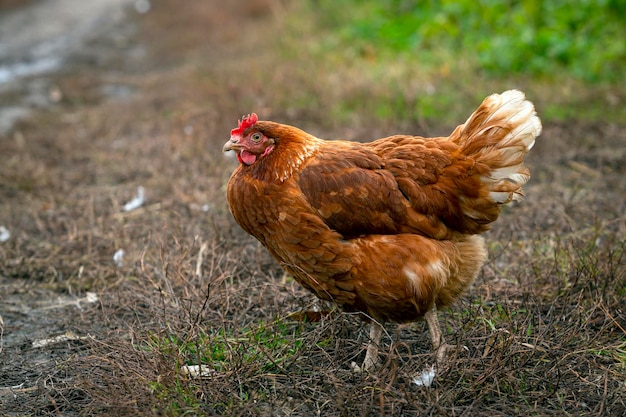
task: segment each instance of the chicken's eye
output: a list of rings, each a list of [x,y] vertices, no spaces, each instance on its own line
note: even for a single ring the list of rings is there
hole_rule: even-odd
[[[262,138],[262,135],[259,133],[255,133],[251,135],[251,140],[254,142],[260,142]]]

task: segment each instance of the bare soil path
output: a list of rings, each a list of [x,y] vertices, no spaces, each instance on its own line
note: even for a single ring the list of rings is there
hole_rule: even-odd
[[[54,87],[50,82],[50,76],[63,70],[69,58],[77,54],[85,54],[94,39],[108,37],[113,39],[124,35],[118,32],[123,29],[119,24],[125,19],[133,2],[129,0],[96,0],[88,2],[73,0],[47,0],[36,2],[8,2],[5,6],[0,5],[0,96],[5,97],[0,103],[0,135],[9,132],[18,120],[27,116],[35,109],[47,106],[60,99],[55,93]]]

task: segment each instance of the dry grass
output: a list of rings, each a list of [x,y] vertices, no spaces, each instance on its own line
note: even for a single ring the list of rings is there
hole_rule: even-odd
[[[432,360],[425,324],[388,326],[382,349],[384,362],[373,374],[355,375],[349,371],[350,361],[362,361],[368,333],[357,317],[333,310],[319,322],[297,322],[289,313],[319,306],[313,297],[283,275],[264,249],[235,225],[225,204],[224,187],[235,163],[219,152],[238,116],[253,109],[277,120],[296,123],[321,136],[373,137],[394,131],[394,122],[364,116],[327,118],[332,100],[358,100],[367,85],[352,68],[312,80],[298,58],[273,50],[259,35],[283,28],[284,7],[273,1],[208,7],[200,1],[184,8],[165,0],[139,21],[138,41],[147,47],[147,55],[138,61],[120,59],[127,49],[104,44],[98,48],[116,51],[118,58],[97,69],[81,60],[55,82],[65,97],[60,105],[20,125],[13,134],[0,140],[0,223],[12,231],[12,239],[0,245],[0,359],[0,410],[6,415],[213,415],[345,416],[392,415],[490,416],[625,415],[626,323],[623,301],[626,294],[626,187],[625,180],[626,124],[575,121],[548,123],[528,162],[534,175],[523,203],[507,209],[488,236],[491,258],[462,302],[439,314],[449,342],[457,347],[432,388],[417,388],[410,380]],[[400,126],[427,134],[444,133],[450,127],[417,118]],[[102,94],[102,85],[125,86],[136,93],[127,99],[109,99]],[[122,208],[141,185],[147,192],[143,207],[126,213]],[[31,343],[70,331],[77,336],[39,348]],[[205,377],[185,375],[184,366],[202,364],[212,369]],[[122,266],[116,265],[112,257],[119,248],[126,251]],[[384,88],[376,87],[370,100],[385,99]],[[98,294],[98,302],[84,301],[87,290]],[[467,114],[477,103],[456,104]],[[538,96],[538,109],[550,98]]]

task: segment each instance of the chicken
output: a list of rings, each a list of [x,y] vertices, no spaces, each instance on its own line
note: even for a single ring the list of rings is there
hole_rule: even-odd
[[[259,119],[254,113],[240,121],[222,150],[234,150],[240,163],[229,180],[227,194],[230,211],[239,225],[263,244],[284,270],[319,298],[333,301],[349,312],[360,312],[362,317],[371,323],[369,343],[362,368],[367,370],[377,363],[383,324],[388,321],[403,323],[423,318],[427,321],[438,364],[444,359],[446,347],[437,319],[437,309],[456,301],[476,277],[486,257],[485,243],[481,236],[499,216],[501,206],[522,197],[522,187],[531,175],[522,162],[543,128],[533,106],[520,91],[510,90],[486,98],[476,111],[447,137],[429,138],[407,135],[396,135],[366,143],[322,140],[295,127]]]

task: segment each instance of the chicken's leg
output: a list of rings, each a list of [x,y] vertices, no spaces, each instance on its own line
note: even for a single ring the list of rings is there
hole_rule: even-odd
[[[366,355],[363,364],[363,370],[367,371],[373,366],[378,363],[378,349],[381,339],[383,329],[381,324],[374,320],[373,320],[370,325],[369,343],[366,351]]]
[[[425,313],[425,318],[428,324],[430,334],[433,346],[433,348],[436,352],[436,361],[439,366],[445,357],[447,346],[445,343],[443,336],[439,327],[439,324],[437,316],[437,309],[434,303],[431,308]]]
[[[436,351],[436,365],[431,366],[423,371],[422,373],[413,379],[413,383],[419,386],[423,386],[430,387],[435,377],[437,368],[441,365],[445,357],[447,346],[444,341],[443,336],[439,327],[439,324],[437,316],[437,309],[435,304],[426,312],[424,317],[428,324],[433,347]]]

